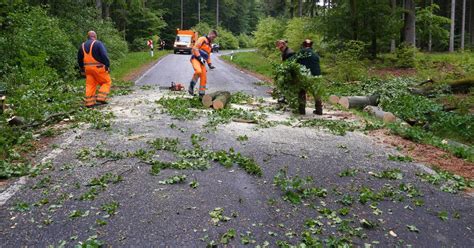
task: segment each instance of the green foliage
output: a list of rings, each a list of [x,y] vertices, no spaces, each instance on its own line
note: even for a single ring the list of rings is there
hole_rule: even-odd
[[[320,50],[320,46],[323,38],[321,33],[317,31],[322,29],[318,28],[320,26],[318,20],[314,18],[305,17],[303,18],[295,18],[288,20],[284,33],[284,37],[288,42],[288,46],[294,50],[294,51],[298,51],[300,49],[302,42],[306,39],[311,39],[314,43],[313,48],[316,50]]]
[[[432,184],[438,186],[442,191],[454,194],[469,188],[474,188],[474,180],[467,179],[458,175],[453,174],[449,172],[440,170],[436,170],[436,173],[432,174],[426,173],[418,173],[417,175],[424,181]]]
[[[294,204],[300,204],[303,199],[314,197],[327,197],[327,190],[323,188],[315,187],[311,187],[313,180],[311,177],[301,178],[297,175],[293,177],[288,176],[286,169],[280,169],[278,173],[274,176],[274,184],[278,187],[284,192],[283,199],[290,202]]]
[[[307,127],[321,127],[329,129],[330,132],[336,135],[341,135],[341,136],[345,135],[347,131],[353,131],[357,128],[354,125],[345,121],[332,120],[318,119],[313,119],[311,120],[306,120],[302,122],[302,126]]]
[[[159,184],[173,184],[184,183],[186,181],[187,177],[186,175],[175,175],[177,176],[172,176],[163,181],[159,181]]]
[[[451,23],[450,19],[440,15],[435,15],[440,9],[438,4],[433,4],[424,8],[417,9],[416,16],[416,30],[417,38],[421,43],[422,46],[426,47],[428,46],[429,36],[431,35],[432,39],[433,47],[438,50],[444,50],[447,48],[449,39],[449,32],[446,27]]]
[[[239,42],[238,38],[234,36],[231,32],[224,28],[220,27],[218,29],[217,27],[218,36],[214,42],[214,43],[218,43],[221,49],[235,49],[239,48]]]
[[[335,51],[335,55],[333,58],[333,64],[329,71],[331,77],[340,82],[344,82],[357,81],[366,78],[367,74],[367,70],[361,61],[364,55],[365,45],[362,41],[357,41],[351,40],[346,42],[333,44],[334,48],[331,48]]]
[[[243,33],[242,33],[238,35],[237,38],[239,42],[239,48],[253,48],[255,46],[254,37],[251,36]]]
[[[150,37],[155,34],[158,34],[168,24],[162,19],[163,11],[158,9],[142,8],[132,8],[127,14],[127,27],[126,38],[129,43],[133,42],[136,38],[145,37]]]
[[[396,62],[396,66],[400,68],[414,68],[416,65],[416,54],[417,50],[415,47],[402,43],[396,51],[396,56],[397,60]]]
[[[147,42],[149,39],[150,38],[142,37],[137,37],[132,41],[130,45],[130,49],[133,51],[142,51],[149,50],[149,47],[147,46]]]
[[[195,26],[191,28],[192,30],[197,31],[199,36],[207,35],[212,29],[208,23],[204,22],[201,22],[195,25]]]
[[[195,108],[202,108],[202,103],[200,102],[198,97],[191,98],[187,98],[177,97],[175,98],[163,97],[156,101],[156,103],[162,105],[165,109],[167,113],[176,118],[182,120],[189,120],[195,119],[199,116]]]
[[[285,22],[282,20],[276,19],[272,17],[266,17],[268,18],[261,19],[257,26],[257,30],[254,33],[255,41],[255,45],[259,50],[265,54],[275,53],[275,42],[283,37],[284,31]]]
[[[278,90],[285,98],[288,102],[291,108],[297,109],[299,101],[298,96],[299,92],[303,89],[307,91],[314,99],[318,98],[322,96],[324,86],[321,78],[317,77],[313,77],[310,72],[306,67],[302,66],[294,60],[288,60],[281,64],[275,66],[274,78],[274,82]]]
[[[399,169],[395,168],[396,169],[391,169],[382,171],[377,173],[372,173],[373,176],[377,178],[382,178],[392,180],[398,180],[403,179],[403,174]]]

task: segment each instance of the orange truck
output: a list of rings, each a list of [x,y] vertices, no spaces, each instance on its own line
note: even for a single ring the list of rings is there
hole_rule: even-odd
[[[187,53],[191,54],[192,52],[192,48],[194,45],[198,37],[198,33],[192,30],[181,30],[177,29],[176,33],[176,38],[173,46],[174,50],[174,54],[178,53]]]

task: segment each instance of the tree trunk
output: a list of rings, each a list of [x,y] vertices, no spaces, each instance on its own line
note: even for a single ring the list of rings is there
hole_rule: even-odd
[[[299,13],[298,11],[299,17],[301,17],[303,16],[303,4],[302,0],[299,0],[298,3]]]
[[[378,103],[379,96],[374,95],[372,96],[356,96],[344,97],[340,98],[339,102],[338,103],[342,106],[347,109],[354,108],[364,108],[364,107],[369,105],[376,106]]]
[[[406,14],[405,12],[404,33],[404,42],[408,44],[408,45],[415,46],[416,44],[416,31],[415,27],[416,23],[415,8],[415,4],[414,0],[405,0],[405,8]]]
[[[220,26],[219,25],[219,0],[217,0],[216,5],[216,27]]]
[[[383,111],[380,107],[374,106],[367,106],[364,108],[364,112],[366,112],[375,117],[378,119],[383,120],[384,123],[392,123],[396,121],[397,120],[396,116],[389,112],[387,112]]]
[[[431,21],[433,13],[432,12],[431,10],[430,17],[430,28],[429,32],[428,47],[428,52],[431,52],[432,50],[432,33],[431,29],[432,29],[431,25],[432,25]],[[433,0],[430,1],[430,6],[434,5],[433,4]]]
[[[110,16],[110,5],[109,3],[105,3],[103,6],[103,10],[102,15],[103,19],[108,19]]]
[[[208,108],[212,106],[213,102],[213,101],[216,97],[217,96],[225,92],[226,91],[217,91],[212,93],[204,95],[202,99],[202,103],[205,108]]]
[[[222,109],[230,102],[231,96],[230,92],[225,91],[218,95],[217,95],[213,101],[212,106],[213,104],[213,108],[217,110]]]
[[[391,39],[390,47],[390,51],[391,53],[395,53],[396,48],[396,44],[395,39]],[[393,15],[395,14],[396,6],[396,0],[391,0],[391,4],[392,14]]]
[[[462,16],[461,33],[461,50],[464,50],[465,38],[465,27],[466,5],[466,0],[463,0],[462,12]]]
[[[455,2],[457,1],[453,0],[451,2],[451,17],[450,34],[450,39],[449,48],[449,52],[454,52],[454,40],[455,22]]]
[[[181,13],[180,11],[181,17],[181,21],[180,28],[183,29],[184,23],[184,9],[183,0],[181,0]]]
[[[356,1],[358,0],[350,0],[351,13],[352,19],[352,31],[353,35],[352,39],[354,40],[358,40],[358,24],[357,9],[357,5]]]
[[[102,13],[102,0],[95,0],[95,5],[96,9],[100,10]]]
[[[474,17],[473,19],[474,13],[474,2],[472,1],[470,1],[470,7],[469,22],[470,38],[471,45],[474,45]]]

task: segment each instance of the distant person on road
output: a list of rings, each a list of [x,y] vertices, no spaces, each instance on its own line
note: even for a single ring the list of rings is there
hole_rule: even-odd
[[[188,90],[189,94],[194,95],[194,88],[196,84],[198,79],[200,79],[199,94],[199,98],[205,95],[206,86],[207,82],[207,73],[205,65],[207,63],[210,69],[216,68],[212,65],[210,56],[212,49],[212,42],[217,36],[217,31],[213,30],[207,35],[199,38],[196,42],[192,50],[191,63],[194,69],[194,74],[190,83]]]
[[[87,36],[88,40],[82,44],[78,51],[77,60],[82,75],[85,75],[86,79],[85,100],[85,106],[90,108],[98,104],[107,104],[107,97],[110,92],[112,81],[109,73],[110,71],[110,63],[106,49],[102,42],[97,40],[97,34],[93,31],[89,31]],[[98,94],[96,96],[97,86],[100,86]]]
[[[164,51],[165,47],[166,44],[164,40],[161,40],[160,46],[162,51],[163,49]]]
[[[320,63],[320,59],[318,55],[314,52],[312,48],[313,44],[313,41],[309,39],[305,39],[302,44],[301,49],[296,57],[298,63],[304,66],[311,71],[311,76],[321,76]],[[303,89],[299,92],[298,96],[300,104],[299,105],[299,112],[301,113],[305,112],[306,100],[306,91],[307,90]],[[322,102],[320,98],[315,99],[315,109],[313,113],[318,115],[322,115]]]

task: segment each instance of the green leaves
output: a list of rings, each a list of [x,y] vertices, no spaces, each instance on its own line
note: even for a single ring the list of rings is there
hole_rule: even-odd
[[[225,233],[223,234],[220,240],[220,243],[223,244],[228,244],[230,240],[235,238],[236,237],[236,233],[235,229],[230,229]]]
[[[170,151],[176,152],[180,143],[178,138],[170,138],[166,137],[164,138],[159,138],[155,139],[152,141],[148,142],[151,146],[157,150],[161,150]]]
[[[419,233],[419,229],[414,225],[406,225],[407,228],[410,232],[414,232]]]
[[[377,173],[371,173],[374,177],[379,178],[387,179],[392,180],[399,180],[403,178],[403,173],[397,168],[393,169],[391,169],[382,171]]]
[[[418,173],[417,176],[421,178],[423,181],[439,186],[440,190],[450,193],[455,194],[468,188],[474,188],[474,180],[470,180],[460,176],[451,173],[447,171],[437,170],[435,174],[422,173]]]
[[[223,215],[224,213],[224,209],[219,207],[209,212],[209,214],[211,218],[212,223],[216,226],[220,225],[219,224],[219,222],[226,222],[230,220],[232,218]]]
[[[162,184],[173,184],[184,183],[186,181],[187,177],[186,175],[175,175],[177,176],[172,176],[166,179],[166,180],[160,181],[157,183]]]

